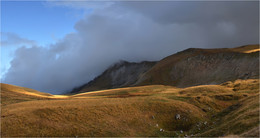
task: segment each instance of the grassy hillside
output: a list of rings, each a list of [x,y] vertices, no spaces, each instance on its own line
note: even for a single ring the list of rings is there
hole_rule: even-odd
[[[41,100],[58,99],[66,97],[68,97],[69,96],[61,95],[54,95],[47,93],[37,91],[29,88],[21,87],[13,85],[1,83],[1,105],[3,106],[8,105],[13,103],[17,103],[26,101]]]
[[[31,89],[23,87],[14,86],[14,85],[5,84],[1,83],[1,105],[6,105],[8,104],[21,102],[26,101],[37,100],[49,98],[47,97],[52,95],[50,94],[41,92]]]
[[[231,50],[236,52],[247,53],[251,53],[255,52],[260,51],[260,49],[259,45],[248,45],[239,47],[235,48],[232,48]]]
[[[25,88],[2,84],[1,91],[2,100],[1,101],[1,136],[6,137],[21,136],[19,137],[36,136],[118,136],[213,136],[259,136],[259,80],[251,79],[249,80],[239,80],[231,82],[227,82],[220,85],[204,85],[185,88],[184,89],[161,85],[157,85],[123,88],[92,92],[60,97],[58,98],[52,95],[40,93],[35,91],[26,91],[24,94]],[[22,101],[13,99],[27,99]],[[38,94],[36,96],[28,93]]]

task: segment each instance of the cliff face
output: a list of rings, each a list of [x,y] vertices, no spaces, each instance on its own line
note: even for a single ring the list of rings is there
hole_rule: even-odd
[[[146,61],[138,63],[129,62],[125,61],[121,61],[117,63],[110,67],[99,76],[95,78],[95,79],[84,85],[80,87],[73,90],[73,92],[79,93],[82,92],[98,90],[107,89],[124,87],[131,86],[135,83],[136,83],[139,78],[153,66],[157,63],[155,62],[150,62]]]
[[[77,93],[89,91],[123,87],[132,86],[150,85],[157,84],[168,85],[180,87],[183,87],[208,84],[219,84],[228,81],[232,81],[238,79],[250,79],[259,78],[259,45],[250,45],[234,48],[212,49],[203,49],[191,48],[177,53],[167,57],[158,62],[149,62],[133,63],[122,61],[114,65],[109,68],[103,73],[92,81],[72,91]]]

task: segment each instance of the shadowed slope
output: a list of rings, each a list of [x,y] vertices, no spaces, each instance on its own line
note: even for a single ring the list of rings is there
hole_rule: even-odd
[[[71,92],[74,93],[79,93],[89,91],[101,90],[114,88],[127,87],[133,85],[140,77],[141,76],[153,66],[157,63],[155,62],[150,62],[146,61],[138,63],[133,62],[121,61],[112,66],[106,70],[99,76],[97,77],[93,80],[88,83],[76,88]]]
[[[139,79],[136,85],[146,85],[157,84],[170,85],[180,87],[185,87],[198,85],[209,84],[219,84],[228,81],[232,81],[238,79],[244,79],[255,78],[253,79],[259,78],[259,45],[250,45],[248,46],[242,46],[242,47],[227,49],[229,48],[217,49],[199,49],[191,48],[186,50],[167,57],[160,61],[153,67],[149,71],[145,73],[141,79]],[[254,51],[250,52],[247,51]]]

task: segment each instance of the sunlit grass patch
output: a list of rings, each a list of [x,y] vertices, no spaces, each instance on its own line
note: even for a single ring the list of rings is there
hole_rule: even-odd
[[[254,128],[258,126],[259,106],[259,88],[255,85],[259,82],[256,80],[250,80],[247,82],[243,81],[232,82],[222,86],[216,85],[209,85],[197,86],[186,88],[176,88],[168,86],[158,85],[122,88],[99,91],[92,92],[74,95],[68,95],[55,98],[51,95],[46,98],[39,96],[27,95],[17,92],[2,92],[1,136],[18,136],[22,137],[41,136],[46,137],[61,136],[68,137],[84,136],[97,137],[108,136],[113,137],[117,136],[121,137],[156,136],[154,137],[181,136],[189,135],[198,136],[217,136],[238,135],[249,136],[248,131],[253,131],[255,137],[257,134]],[[240,88],[234,92],[234,87]],[[176,119],[176,114],[181,117]],[[236,85],[237,82],[241,85]]]

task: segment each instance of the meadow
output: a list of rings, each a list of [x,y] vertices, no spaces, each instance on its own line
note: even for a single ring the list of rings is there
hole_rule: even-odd
[[[259,137],[259,79],[250,79],[248,80],[241,80],[231,81],[218,85],[203,85],[184,88],[178,88],[170,86],[160,85],[154,85],[113,89],[89,92],[71,95],[53,95],[26,88],[5,84],[1,84],[1,137],[34,137],[38,136],[45,137],[64,136],[68,137],[85,136],[93,136],[98,137],[103,136],[114,137],[133,136],[131,137],[144,136],[164,137],[173,136],[212,136],[216,137],[221,136],[252,136]]]

